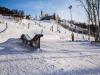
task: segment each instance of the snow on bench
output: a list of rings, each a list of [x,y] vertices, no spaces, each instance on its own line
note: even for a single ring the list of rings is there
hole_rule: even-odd
[[[22,34],[21,37],[21,39],[23,42],[25,44],[37,49],[38,48],[40,48],[40,38],[44,35],[42,34],[34,34],[32,38],[32,35],[31,37],[27,34]]]

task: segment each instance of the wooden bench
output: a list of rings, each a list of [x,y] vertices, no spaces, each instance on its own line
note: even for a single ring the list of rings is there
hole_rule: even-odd
[[[34,48],[40,48],[40,38],[43,37],[43,34],[34,34],[36,35],[32,38],[27,34],[22,34],[21,37],[22,42],[25,44],[30,46]]]

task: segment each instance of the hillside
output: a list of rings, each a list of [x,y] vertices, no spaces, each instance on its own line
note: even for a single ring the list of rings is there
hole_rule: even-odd
[[[66,29],[59,25],[58,27],[57,23],[53,20],[47,21],[28,20],[24,19],[19,21],[15,21],[14,19],[10,19],[6,16],[7,17],[0,16],[0,39],[0,75],[99,75],[100,73],[100,48],[99,46],[91,45],[91,44],[88,40],[87,42],[88,36],[84,35],[85,36],[83,40],[83,35],[75,33],[75,42],[71,42],[71,31]],[[23,34],[29,34],[32,38],[33,34],[35,34],[39,33],[43,33],[44,36],[41,39],[41,48],[36,50],[28,46],[25,46],[20,39],[21,34],[25,33]],[[93,39],[91,36],[91,40]]]
[[[5,32],[1,33],[0,39],[1,38],[3,39],[1,40],[0,41],[3,42],[10,38],[20,38],[21,34],[26,33],[32,33],[33,31],[33,33],[37,32],[41,32],[42,31],[45,36],[44,37],[48,35],[50,36],[51,34],[51,37],[56,36],[57,36],[61,39],[66,40],[71,40],[71,34],[72,32],[71,31],[66,29],[59,25],[59,27],[56,22],[52,20],[48,21],[37,21],[35,20],[31,21],[33,20],[28,20],[24,19],[20,21],[18,21],[18,22],[12,19],[7,19],[7,17],[2,17],[1,15],[1,19],[0,17],[2,24],[1,22],[0,26],[3,26],[0,28],[2,32],[3,28],[4,30],[7,22],[7,26],[8,28]],[[83,39],[83,35],[75,33],[75,38],[76,42],[78,40],[87,40],[88,38],[89,37],[85,35],[85,37],[87,38]],[[28,29],[28,25],[29,23],[30,27]],[[52,30],[53,28],[53,32]],[[58,32],[57,30],[58,28]],[[37,31],[38,30],[40,31]]]

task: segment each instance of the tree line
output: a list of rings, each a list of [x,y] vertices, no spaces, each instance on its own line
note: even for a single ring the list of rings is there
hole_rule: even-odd
[[[22,18],[26,17],[26,19],[30,19],[30,15],[25,15],[24,11],[22,10],[12,9],[12,10],[8,8],[4,7],[0,7],[0,14],[2,14],[4,16],[9,16]]]

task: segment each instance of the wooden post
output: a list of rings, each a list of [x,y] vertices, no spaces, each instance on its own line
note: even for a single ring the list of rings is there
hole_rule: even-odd
[[[38,48],[40,48],[40,37],[38,40]]]
[[[72,41],[74,41],[74,33],[72,33]]]

